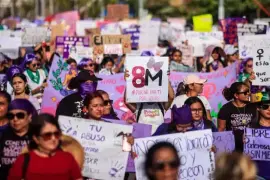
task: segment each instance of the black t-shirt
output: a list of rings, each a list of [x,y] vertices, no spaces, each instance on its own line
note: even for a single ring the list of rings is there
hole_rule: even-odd
[[[56,113],[56,117],[58,117],[60,115],[75,117],[82,118],[83,116],[82,107],[83,109],[83,99],[79,93],[75,93],[70,95],[69,95],[65,97],[65,98],[61,100],[57,108]]]
[[[0,166],[0,179],[2,180],[6,180],[10,169],[12,165],[15,161],[17,157],[21,154],[23,148],[29,144],[29,138],[28,134],[21,136],[16,135],[13,130],[10,127],[4,131],[0,139]]]
[[[257,108],[256,110],[256,105],[252,104],[248,104],[244,107],[239,108],[235,106],[232,102],[228,102],[227,104],[223,105],[223,106],[220,110],[218,115],[218,119],[225,120],[226,122],[226,130],[228,131],[233,130],[234,135],[235,139],[235,146],[237,151],[243,151],[243,133],[245,128],[247,127],[251,127],[251,125],[256,119],[256,114]]]

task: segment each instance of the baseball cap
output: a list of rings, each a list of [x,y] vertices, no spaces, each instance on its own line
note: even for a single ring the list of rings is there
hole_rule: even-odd
[[[204,79],[200,79],[200,77],[194,74],[191,74],[189,75],[185,78],[183,82],[184,82],[185,85],[196,83],[198,84],[202,84],[206,82],[208,80]]]

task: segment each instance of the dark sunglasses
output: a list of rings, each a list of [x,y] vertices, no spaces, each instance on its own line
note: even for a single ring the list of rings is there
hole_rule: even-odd
[[[36,67],[40,67],[40,64],[33,64],[31,65],[35,68]]]
[[[6,117],[7,117],[8,120],[13,120],[16,116],[17,118],[18,119],[24,119],[26,115],[24,114],[26,113],[20,112],[14,114],[12,113],[7,113]]]
[[[166,165],[167,165],[171,168],[175,169],[179,167],[180,164],[179,163],[177,160],[171,160],[173,161],[165,162],[157,162],[153,164],[153,169],[157,171],[161,171],[164,170]]]
[[[91,63],[92,64],[86,64],[85,67],[90,66],[88,67],[93,67],[95,65]]]
[[[113,100],[104,100],[104,105],[106,106],[110,104],[111,106],[113,104]]]
[[[240,94],[249,95],[250,93],[250,91],[245,91],[243,92],[238,92],[238,94]]]
[[[264,110],[267,110],[268,109],[270,105],[266,104],[262,105],[261,104],[260,109]]]
[[[245,65],[249,68],[252,68],[254,66],[252,65]]]
[[[52,139],[53,135],[56,139],[59,139],[61,135],[61,132],[57,131],[53,132],[48,132],[40,135],[40,136],[44,141],[48,141],[48,140]]]

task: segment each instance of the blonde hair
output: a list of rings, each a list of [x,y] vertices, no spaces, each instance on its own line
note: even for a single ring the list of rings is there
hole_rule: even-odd
[[[247,156],[246,155],[235,152],[229,154],[227,153],[220,155],[216,162],[216,167],[214,175],[215,176],[214,180],[254,180],[256,179],[257,169],[254,162]]]

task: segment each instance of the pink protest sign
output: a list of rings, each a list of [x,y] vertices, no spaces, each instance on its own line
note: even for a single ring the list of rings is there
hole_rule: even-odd
[[[76,30],[76,22],[81,19],[80,18],[78,11],[66,11],[68,12],[59,13],[55,14],[54,19],[56,21],[59,23],[62,21],[65,21],[65,25],[66,23],[69,27],[68,31],[68,35],[73,36],[75,34]]]

